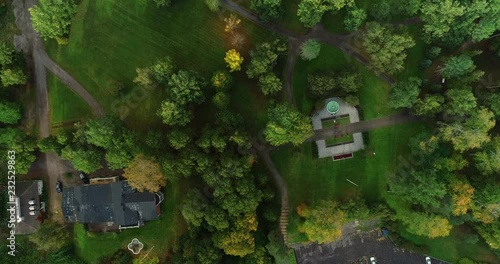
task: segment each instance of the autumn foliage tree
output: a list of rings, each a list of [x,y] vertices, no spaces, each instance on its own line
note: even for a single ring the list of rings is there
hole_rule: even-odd
[[[470,208],[473,201],[474,189],[469,183],[462,181],[457,181],[451,184],[452,194],[453,208],[452,212],[454,216],[465,215]]]
[[[160,188],[166,185],[166,179],[162,172],[159,164],[153,158],[147,157],[142,154],[137,154],[133,160],[130,164],[128,168],[125,168],[123,176],[128,180],[130,186],[139,191],[143,191],[158,192]]]
[[[244,60],[240,53],[234,49],[233,49],[226,51],[226,55],[224,60],[228,65],[229,69],[230,67],[230,72],[237,71],[241,70],[241,65]]]
[[[337,202],[333,201],[321,201],[317,206],[309,207],[303,205],[297,208],[297,213],[306,220],[304,222],[300,227],[300,231],[306,234],[309,241],[313,241],[319,243],[328,243],[336,240],[342,236],[342,227],[346,220],[346,214],[341,210],[339,210]]]

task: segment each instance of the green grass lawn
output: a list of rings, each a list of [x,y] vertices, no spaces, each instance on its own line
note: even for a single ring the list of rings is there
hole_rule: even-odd
[[[162,212],[159,220],[148,222],[142,227],[135,229],[128,229],[118,233],[104,233],[87,235],[82,224],[75,224],[74,229],[74,237],[78,255],[89,263],[97,263],[100,258],[110,256],[119,249],[125,249],[133,238],[137,238],[146,245],[143,253],[154,247],[149,254],[151,256],[158,256],[163,262],[171,247],[186,229],[185,223],[179,211],[182,197],[186,190],[187,182],[169,182],[165,190],[165,199],[161,206]]]
[[[459,259],[466,257],[477,262],[486,263],[498,263],[499,259],[489,248],[487,244],[481,239],[475,244],[466,243],[463,238],[463,235],[469,233],[463,226],[455,226],[448,237],[432,239],[426,237],[418,236],[409,233],[401,227],[398,231],[403,238],[408,240],[417,245],[425,247],[428,251],[428,254],[434,257],[453,263],[457,263]]]
[[[181,69],[198,71],[202,76],[209,78],[214,71],[227,68],[224,60],[225,52],[230,46],[228,35],[224,31],[223,17],[230,15],[227,12],[222,16],[210,11],[204,2],[196,0],[177,1],[168,8],[157,8],[152,1],[116,0],[102,1],[82,0],[72,24],[68,46],[58,46],[53,40],[46,44],[49,55],[78,80],[99,102],[107,112],[127,112],[127,122],[138,129],[157,125],[160,121],[155,114],[166,92],[158,88],[150,92],[153,96],[145,96],[145,100],[132,95],[135,86],[132,81],[136,74],[136,68],[149,66],[155,59],[170,55]],[[255,43],[271,39],[271,33],[243,19],[241,31],[246,37],[246,42],[241,51],[245,57],[245,63],[249,62],[248,51]],[[116,82],[122,83],[124,87],[123,92],[117,95],[110,88],[110,84]],[[241,97],[234,97],[242,102],[247,99]]]
[[[298,108],[303,114],[309,115],[318,99],[313,98],[308,95],[307,84],[307,75],[319,71],[340,71],[351,65],[359,71],[363,80],[363,84],[357,93],[360,100],[361,111],[360,115],[361,119],[371,119],[388,115],[395,112],[387,106],[387,102],[390,90],[390,86],[361,64],[346,56],[343,52],[336,48],[322,44],[320,55],[315,59],[311,61],[305,61],[299,58],[295,66],[293,80],[293,88],[294,98]],[[334,90],[330,96],[336,96]]]
[[[82,99],[52,74],[48,74],[47,83],[49,95],[49,101],[51,112],[51,124],[53,125],[58,123],[62,123],[70,121],[76,121],[89,118],[92,118],[93,114],[86,102]]]
[[[282,148],[272,153],[272,157],[275,164],[288,185],[289,193],[294,194],[289,197],[290,207],[294,210],[298,204],[303,201],[309,204],[313,204],[324,199],[346,199],[361,193],[368,201],[381,200],[386,189],[386,177],[396,165],[398,157],[405,154],[408,150],[407,141],[409,137],[418,133],[423,128],[423,124],[407,124],[371,131],[368,135],[368,143],[366,147],[369,151],[361,151],[354,153],[354,158],[335,162],[330,158],[318,159],[314,143],[307,143],[297,148]],[[303,242],[305,238],[297,229],[300,220],[294,211],[290,215],[290,223],[288,227],[290,242]],[[346,181],[346,177],[360,186],[358,188]],[[375,155],[368,155],[371,150],[375,151]]]
[[[345,143],[353,142],[353,136],[350,134],[346,134],[348,135],[344,135],[341,137],[334,137],[325,139],[326,147],[329,147]]]
[[[348,114],[347,116],[343,116],[333,119],[334,118],[326,119],[322,119],[322,129],[332,127],[336,125],[343,125],[350,124],[350,120]]]

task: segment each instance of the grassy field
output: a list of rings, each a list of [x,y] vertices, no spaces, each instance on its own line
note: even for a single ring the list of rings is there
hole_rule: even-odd
[[[342,135],[342,137],[333,137],[325,139],[326,147],[329,147],[345,143],[353,142],[353,136],[350,134],[345,134],[347,135]]]
[[[89,263],[97,263],[101,257],[107,257],[111,255],[119,249],[125,249],[133,238],[138,238],[145,246],[144,253],[154,246],[150,253],[150,256],[157,256],[164,261],[168,252],[177,239],[186,229],[185,223],[180,213],[179,209],[183,194],[186,190],[186,182],[169,182],[164,193],[166,197],[161,206],[162,212],[159,220],[148,222],[142,227],[135,229],[130,229],[124,230],[120,233],[113,233],[95,234],[87,235],[82,224],[75,224],[74,228],[75,236],[75,243],[79,256]]]
[[[76,16],[73,20],[68,46],[59,46],[53,41],[49,41],[46,46],[50,56],[72,75],[95,97],[108,113],[126,109],[128,123],[138,128],[156,125],[159,121],[155,114],[165,92],[158,88],[150,92],[154,96],[145,96],[145,100],[133,95],[135,85],[132,81],[136,74],[135,68],[149,66],[155,59],[170,55],[181,69],[193,70],[208,78],[214,71],[227,68],[224,61],[225,52],[230,46],[228,35],[224,31],[223,16],[229,16],[229,12],[221,16],[216,13],[210,12],[203,1],[194,0],[178,1],[168,8],[157,8],[152,1],[114,0],[104,1],[82,0]],[[248,50],[255,43],[270,39],[270,33],[244,20],[242,20],[242,33],[246,35],[246,41],[242,51],[248,63]],[[124,87],[122,92],[117,94],[109,87],[114,83],[121,83]]]
[[[51,123],[52,125],[69,121],[76,121],[80,119],[92,118],[92,113],[88,105],[76,94],[67,87],[61,82],[53,75],[49,74],[47,79],[47,83],[49,92],[49,101],[51,112]]]
[[[275,164],[288,185],[289,193],[295,194],[289,198],[291,208],[295,208],[300,202],[304,201],[310,205],[324,199],[347,199],[360,193],[368,200],[371,201],[383,199],[383,194],[386,189],[386,177],[397,164],[397,158],[407,152],[408,148],[407,143],[408,138],[422,130],[423,124],[408,124],[375,130],[369,133],[367,151],[354,152],[354,158],[342,161],[334,162],[329,158],[318,159],[313,143],[307,143],[297,148],[283,148],[272,153],[272,157]],[[300,220],[295,211],[290,215],[289,234],[289,242],[302,242],[305,237],[296,230]],[[360,186],[358,188],[346,181],[346,177]],[[375,155],[369,154],[375,151]]]
[[[319,71],[340,71],[351,65],[357,68],[361,75],[364,83],[357,93],[360,99],[361,111],[361,119],[370,119],[385,116],[394,112],[388,107],[386,103],[389,95],[390,87],[382,80],[359,63],[346,56],[343,52],[336,48],[326,45],[322,45],[320,55],[315,59],[311,61],[305,61],[299,58],[294,70],[293,83],[293,90],[295,101],[299,110],[303,113],[309,115],[318,99],[310,97],[307,90],[307,75]],[[335,91],[333,91],[331,96],[335,96]]]

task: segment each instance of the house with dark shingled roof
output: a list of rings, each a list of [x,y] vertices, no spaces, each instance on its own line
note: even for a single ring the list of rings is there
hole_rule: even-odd
[[[16,182],[15,195],[14,201],[16,210],[16,217],[15,230],[16,234],[30,234],[35,233],[39,229],[41,220],[41,214],[44,209],[43,204],[40,200],[40,195],[42,194],[43,186],[43,182],[39,179],[34,181],[26,181]]]
[[[63,192],[62,203],[62,210],[66,222],[82,223],[87,224],[101,224],[114,225],[119,227],[119,229],[134,228],[142,226],[145,222],[158,219],[160,212],[160,203],[164,200],[164,195],[160,192],[155,193],[147,192],[139,192],[131,187],[127,181],[119,181],[106,184],[88,185],[78,186],[65,188]]]

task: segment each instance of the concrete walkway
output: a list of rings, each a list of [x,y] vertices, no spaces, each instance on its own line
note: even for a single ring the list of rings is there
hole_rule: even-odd
[[[400,113],[376,119],[373,119],[350,124],[348,125],[339,126],[338,128],[332,127],[315,131],[315,135],[314,135],[306,141],[315,141],[332,137],[338,133],[346,134],[350,134],[366,132],[376,129],[405,123],[410,122],[415,122],[421,120],[421,119],[410,114],[406,112],[402,112]]]

